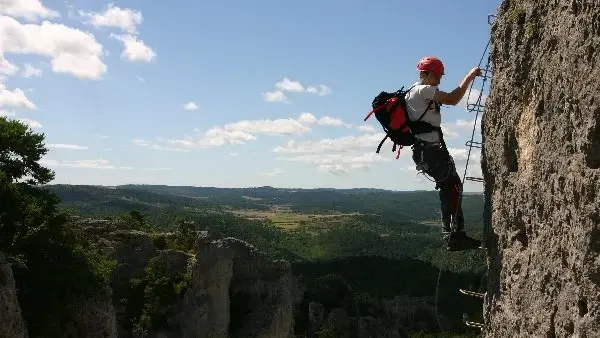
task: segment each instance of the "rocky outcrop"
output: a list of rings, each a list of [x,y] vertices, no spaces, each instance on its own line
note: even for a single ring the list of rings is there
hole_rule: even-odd
[[[18,301],[17,294],[15,287],[15,283],[12,270],[5,257],[1,252],[0,254],[0,338],[24,338],[28,337],[28,334]]]
[[[232,238],[213,240],[205,233],[197,240],[197,253],[192,267],[191,282],[185,296],[182,309],[182,337],[246,337],[279,338],[293,337],[293,316],[292,277],[289,263],[282,261],[271,261],[267,259],[248,243]]]
[[[600,31],[600,3],[596,0],[558,0],[552,1],[504,0],[492,29],[492,60],[494,67],[494,78],[482,122],[483,142],[482,166],[485,180],[486,214],[486,237],[489,259],[489,282],[485,305],[486,337],[600,337]]]
[[[248,243],[234,238],[213,239],[205,232],[200,232],[194,247],[194,256],[177,250],[161,249],[173,234],[163,234],[160,241],[141,231],[117,230],[118,226],[106,222],[86,220],[82,224],[98,249],[117,261],[117,266],[112,277],[113,301],[119,337],[159,337],[163,338],[188,337],[207,338],[236,337],[284,338],[293,336],[293,304],[294,298],[291,268],[288,262],[270,260]],[[157,293],[151,304],[143,304],[149,287],[154,287]],[[160,327],[150,324],[153,316],[162,318]],[[138,322],[143,311],[146,323],[131,325],[131,321]],[[174,283],[180,291],[172,293]]]
[[[117,338],[118,336],[116,315],[111,296],[110,290],[100,290],[94,295],[89,295],[80,299],[72,304],[69,304],[71,316],[71,321],[67,326],[66,331],[63,337],[110,338]]]

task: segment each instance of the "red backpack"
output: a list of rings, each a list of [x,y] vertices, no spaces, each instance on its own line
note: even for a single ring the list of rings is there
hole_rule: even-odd
[[[386,139],[390,138],[394,143],[392,151],[396,151],[396,147],[399,146],[396,158],[398,158],[403,147],[413,145],[415,141],[414,135],[438,130],[441,134],[441,128],[434,126],[427,122],[420,121],[429,109],[433,101],[430,102],[425,111],[416,121],[410,121],[406,107],[405,95],[415,86],[411,86],[408,90],[404,91],[404,87],[395,92],[391,93],[383,91],[378,94],[372,102],[372,109],[364,119],[365,122],[373,113],[382,126],[386,135],[377,147],[376,153],[379,153],[382,146]]]

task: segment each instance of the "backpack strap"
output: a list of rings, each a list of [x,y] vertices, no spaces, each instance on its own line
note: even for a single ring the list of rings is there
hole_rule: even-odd
[[[390,132],[386,133],[385,137],[382,139],[377,148],[376,153],[379,153],[381,148],[383,144],[387,139],[389,137],[389,133]],[[395,143],[394,145],[394,149],[396,147]]]
[[[430,108],[433,102],[433,100],[431,100],[421,116],[415,121],[420,121],[428,111]]]

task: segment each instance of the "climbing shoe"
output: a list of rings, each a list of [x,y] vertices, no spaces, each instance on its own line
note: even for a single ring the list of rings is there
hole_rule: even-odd
[[[460,251],[467,250],[476,249],[481,247],[481,241],[468,237],[464,231],[455,231],[450,234],[447,238],[447,251]]]

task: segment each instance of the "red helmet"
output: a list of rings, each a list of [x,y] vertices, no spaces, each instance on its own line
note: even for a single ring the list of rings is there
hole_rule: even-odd
[[[442,61],[435,57],[429,56],[425,56],[418,62],[417,66],[417,70],[421,71],[430,72],[434,73],[438,75],[443,75],[444,73],[444,66],[442,62]]]

